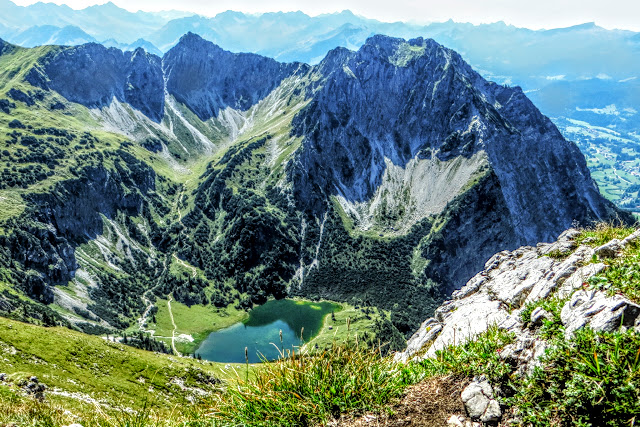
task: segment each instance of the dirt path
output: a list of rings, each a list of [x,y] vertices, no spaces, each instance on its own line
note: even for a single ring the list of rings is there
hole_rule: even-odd
[[[167,301],[168,309],[168,310],[173,327],[171,341],[171,346],[173,351],[176,355],[180,356],[180,354],[177,350],[175,346],[175,334],[177,327],[174,320],[171,307],[172,296],[170,294]]]
[[[149,330],[145,330],[144,326],[148,319],[150,312],[154,306],[154,303],[149,299],[148,294],[156,290],[156,288],[161,285],[157,283],[157,285],[149,289],[143,293],[141,297],[146,306],[145,310],[142,315],[137,321],[138,323],[138,327],[141,332],[152,332]],[[165,272],[164,271],[160,275]],[[166,270],[166,265],[165,268]]]
[[[160,284],[158,284],[143,293],[141,298],[146,306],[145,310],[140,318],[137,319],[138,325],[138,329],[143,332],[153,332],[145,329],[143,325],[147,322],[150,312],[154,306],[154,303],[149,299],[148,294],[156,290]],[[189,181],[188,179],[182,186],[181,192],[178,196],[174,209],[178,211],[178,220],[180,224],[184,226],[182,222],[182,214],[180,208],[180,204],[187,184]],[[194,267],[187,264],[177,257],[175,253],[171,255],[182,265],[186,268],[193,270],[193,278],[197,277],[197,269]],[[159,277],[163,275],[167,268],[166,262]],[[170,302],[168,304],[169,308],[169,312],[173,321]],[[177,355],[178,354],[173,343],[174,340],[172,338],[172,347]],[[174,332],[176,327],[174,322]]]
[[[627,183],[632,184],[630,181],[619,175],[617,170],[614,168],[613,167],[614,174],[621,180]]]
[[[177,256],[174,252],[173,256],[179,264],[188,269],[191,269],[193,273],[191,277],[196,278],[197,274],[197,270],[196,267],[191,266],[184,262],[184,261],[177,257]]]
[[[445,426],[452,415],[464,416],[465,410],[460,394],[467,381],[449,377],[434,377],[408,388],[403,398],[394,404],[389,405],[389,411],[378,414],[369,413],[359,417],[344,416],[328,424],[332,427],[398,427],[402,426],[439,427]]]

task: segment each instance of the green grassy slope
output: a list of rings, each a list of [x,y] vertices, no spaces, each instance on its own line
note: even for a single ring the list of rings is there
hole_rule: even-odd
[[[227,377],[229,373],[222,365],[143,351],[97,337],[87,335],[64,328],[46,328],[0,318],[0,347],[2,351],[1,372],[6,374],[5,380],[0,383],[0,401],[5,404],[12,399],[22,399],[23,392],[21,385],[32,376],[37,376],[40,382],[47,386],[46,399],[84,417],[96,408],[111,414],[128,407],[138,410],[146,404],[151,405],[155,412],[167,414],[189,401],[209,396],[216,391],[219,385],[218,379]]]

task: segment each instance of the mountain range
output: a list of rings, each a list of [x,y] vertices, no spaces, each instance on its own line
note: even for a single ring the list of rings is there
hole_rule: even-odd
[[[161,58],[142,50],[124,51],[94,43],[69,47],[23,48],[3,42],[0,46],[0,126],[5,129],[0,160],[4,165],[0,195],[0,256],[3,286],[14,291],[1,294],[3,311],[24,304],[24,295],[34,301],[23,317],[68,324],[89,332],[124,330],[145,308],[145,298],[171,295],[184,304],[247,307],[268,299],[295,295],[373,305],[391,312],[390,322],[381,326],[380,334],[409,334],[456,286],[474,275],[494,252],[552,239],[572,224],[606,220],[630,222],[634,219],[600,196],[581,153],[527,97],[523,90],[486,81],[455,52],[430,39],[373,36],[357,51],[336,47],[316,66],[295,62],[285,63],[253,53],[232,53],[190,32]],[[178,265],[188,269],[194,274],[181,274]]]
[[[534,31],[501,23],[474,25],[450,21],[421,25],[398,22],[386,23],[357,16],[348,11],[312,17],[300,12],[252,15],[231,11],[208,17],[175,11],[157,13],[129,12],[110,3],[78,10],[52,4],[39,3],[21,8],[8,0],[4,0],[0,5],[0,37],[10,42],[27,47],[52,44],[75,45],[98,41],[107,46],[132,51],[139,47],[160,56],[174,46],[185,33],[192,32],[233,52],[253,52],[285,62],[295,61],[316,64],[334,47],[358,48],[373,34],[385,34],[402,38],[429,37],[456,51],[485,78],[503,84],[520,86],[544,114],[549,116],[565,137],[578,143],[603,194],[620,206],[640,212],[640,163],[628,160],[640,156],[640,117],[636,106],[640,104],[640,81],[634,70],[640,69],[640,34],[629,31],[604,29],[592,23],[565,28]]]

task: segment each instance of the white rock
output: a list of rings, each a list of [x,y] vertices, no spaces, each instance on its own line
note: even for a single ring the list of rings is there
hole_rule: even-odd
[[[605,293],[601,291],[577,291],[572,296],[570,300],[565,303],[561,312],[561,320],[565,328],[565,338],[569,339],[576,330],[588,325],[593,329],[597,331],[612,331],[617,329],[621,326],[629,327],[633,327],[640,314],[640,307],[622,296],[616,295],[612,297],[607,297]]]
[[[583,284],[588,278],[600,273],[605,267],[603,263],[591,264],[596,250],[585,245],[576,248],[575,237],[579,232],[573,229],[566,231],[554,244],[540,244],[536,247],[522,247],[512,252],[504,251],[495,254],[485,265],[485,269],[468,281],[466,285],[452,295],[452,300],[446,302],[435,311],[434,318],[427,320],[409,341],[406,351],[396,355],[396,360],[407,361],[426,348],[423,358],[434,357],[437,351],[452,345],[459,345],[485,332],[493,325],[515,334],[516,342],[502,350],[501,356],[516,361],[518,374],[527,374],[538,364],[537,359],[545,352],[546,344],[541,337],[523,327],[520,317],[521,311],[527,304],[536,302],[554,295],[563,298],[573,297],[562,309],[562,320],[568,338],[577,329],[587,325],[598,330],[613,330],[620,326],[623,318],[625,327],[635,327],[640,333],[640,324],[633,323],[640,315],[640,307],[621,297],[607,298],[605,294],[588,294],[582,291]],[[640,238],[640,229],[622,241],[614,240],[599,248],[602,254]],[[544,318],[553,320],[552,314],[540,309],[532,313],[534,322],[540,324]],[[558,251],[568,255],[564,261],[544,255]]]
[[[431,357],[435,356],[436,351],[441,350],[449,346],[462,344],[484,332],[492,325],[497,325],[504,321],[508,316],[506,308],[502,302],[489,300],[487,294],[479,295],[475,302],[468,304],[462,304],[454,310],[450,312],[440,332],[426,353],[424,357]]]
[[[566,280],[558,289],[557,296],[562,299],[569,297],[576,290],[580,289],[587,280],[591,277],[598,274],[604,270],[606,264],[600,263],[591,264],[581,267]]]
[[[451,416],[447,421],[447,426],[458,427],[464,427],[464,417],[463,417],[456,415],[451,415]]]
[[[626,246],[631,243],[634,242],[640,238],[640,229],[638,229],[621,241],[622,246]]]
[[[465,405],[468,415],[473,419],[480,419],[485,413],[493,397],[493,391],[491,385],[485,380],[477,381],[479,380],[474,380],[461,392],[461,398]]]
[[[580,233],[580,231],[574,228],[570,228],[562,233],[558,238],[557,241],[551,244],[542,244],[537,247],[539,255],[546,255],[552,252],[566,253],[572,250],[577,246],[574,240]]]
[[[502,414],[499,403],[495,400],[490,400],[490,401],[484,413],[479,419],[484,423],[494,422],[499,421],[502,416]]]

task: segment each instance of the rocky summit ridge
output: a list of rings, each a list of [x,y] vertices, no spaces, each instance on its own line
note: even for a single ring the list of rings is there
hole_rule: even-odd
[[[453,345],[461,345],[494,327],[516,334],[515,342],[502,350],[501,357],[514,360],[518,363],[521,374],[530,373],[547,347],[546,341],[535,333],[545,320],[553,322],[553,314],[539,306],[541,302],[555,298],[562,301],[559,314],[565,339],[570,339],[576,330],[587,327],[595,331],[615,331],[621,328],[635,328],[636,332],[640,332],[640,306],[621,293],[613,294],[593,287],[591,280],[605,270],[606,264],[622,256],[628,246],[637,245],[640,238],[640,229],[621,239],[614,239],[594,248],[587,239],[582,245],[575,242],[581,231],[569,228],[553,243],[539,244],[535,247],[521,247],[514,251],[503,251],[496,254],[485,264],[485,268],[454,293],[451,298],[435,310],[435,316],[424,321],[419,329],[409,340],[406,351],[397,353],[396,359],[404,361],[414,358],[434,357],[438,351]],[[522,312],[535,305],[527,321],[523,321]]]

